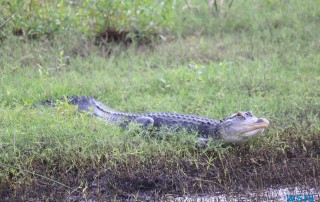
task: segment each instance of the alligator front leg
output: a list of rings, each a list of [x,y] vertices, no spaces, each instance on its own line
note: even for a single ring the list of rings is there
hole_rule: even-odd
[[[139,125],[137,126],[142,126],[144,130],[151,130],[153,128],[154,124],[154,119],[150,117],[144,116],[138,116],[140,117],[136,117],[133,121],[133,123]]]
[[[196,143],[195,141],[196,146],[202,148],[206,148],[208,144],[208,138],[196,138]]]

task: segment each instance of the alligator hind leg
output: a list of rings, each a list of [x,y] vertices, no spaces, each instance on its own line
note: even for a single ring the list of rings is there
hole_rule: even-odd
[[[133,123],[139,125],[137,126],[142,126],[144,130],[151,130],[153,128],[154,124],[154,119],[153,119],[150,117],[142,116],[140,116],[136,118],[133,121]]]

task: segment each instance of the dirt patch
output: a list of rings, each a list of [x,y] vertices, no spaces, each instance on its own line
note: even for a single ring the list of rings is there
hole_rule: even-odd
[[[159,34],[155,32],[151,33],[147,33],[142,31],[133,31],[121,30],[107,29],[107,30],[98,34],[96,38],[96,42],[95,43],[99,45],[109,43],[113,43],[122,44],[126,46],[128,46],[134,42],[138,45],[149,45],[154,41],[159,40]]]
[[[187,158],[182,158],[177,161],[168,161],[165,157],[157,156],[143,163],[133,156],[127,163],[112,164],[106,159],[100,159],[99,164],[94,165],[88,161],[87,166],[72,169],[67,172],[61,166],[57,158],[54,165],[38,165],[35,170],[72,188],[67,188],[48,180],[26,174],[19,176],[25,178],[24,183],[11,175],[9,182],[2,184],[0,198],[13,199],[68,199],[72,201],[85,200],[108,200],[116,198],[123,199],[142,198],[161,198],[167,195],[180,196],[194,194],[239,192],[245,191],[249,188],[253,190],[266,188],[274,186],[295,184],[300,186],[304,185],[314,187],[319,186],[320,174],[319,145],[313,145],[306,151],[300,147],[291,148],[284,152],[276,151],[270,151],[252,152],[248,146],[241,146],[226,154],[220,154],[212,152],[193,151],[192,156],[198,156],[191,161]],[[210,158],[214,156],[221,156],[211,161]],[[48,172],[49,166],[53,172]]]

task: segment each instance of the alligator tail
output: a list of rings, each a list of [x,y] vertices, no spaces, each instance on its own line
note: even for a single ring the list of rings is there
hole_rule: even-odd
[[[109,107],[108,107],[99,101],[91,97],[85,96],[71,96],[73,97],[69,97],[55,100],[51,99],[44,101],[43,101],[39,104],[43,105],[55,107],[57,106],[59,101],[64,102],[68,102],[68,104],[78,106],[78,110],[86,112],[95,116],[103,118],[110,114],[117,113],[119,113],[117,111]]]

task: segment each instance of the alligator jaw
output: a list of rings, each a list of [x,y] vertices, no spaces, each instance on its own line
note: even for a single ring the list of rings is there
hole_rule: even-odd
[[[249,125],[247,129],[242,130],[239,134],[239,136],[243,137],[247,137],[256,136],[264,132],[265,129],[269,126],[269,122],[268,120],[263,118],[264,119],[258,119],[258,121],[254,123]]]
[[[266,119],[265,119],[266,121],[262,123],[257,123],[253,124],[246,129],[240,132],[239,135],[241,135],[248,132],[253,131],[260,129],[264,129],[263,130],[268,127],[269,123],[270,122]]]

